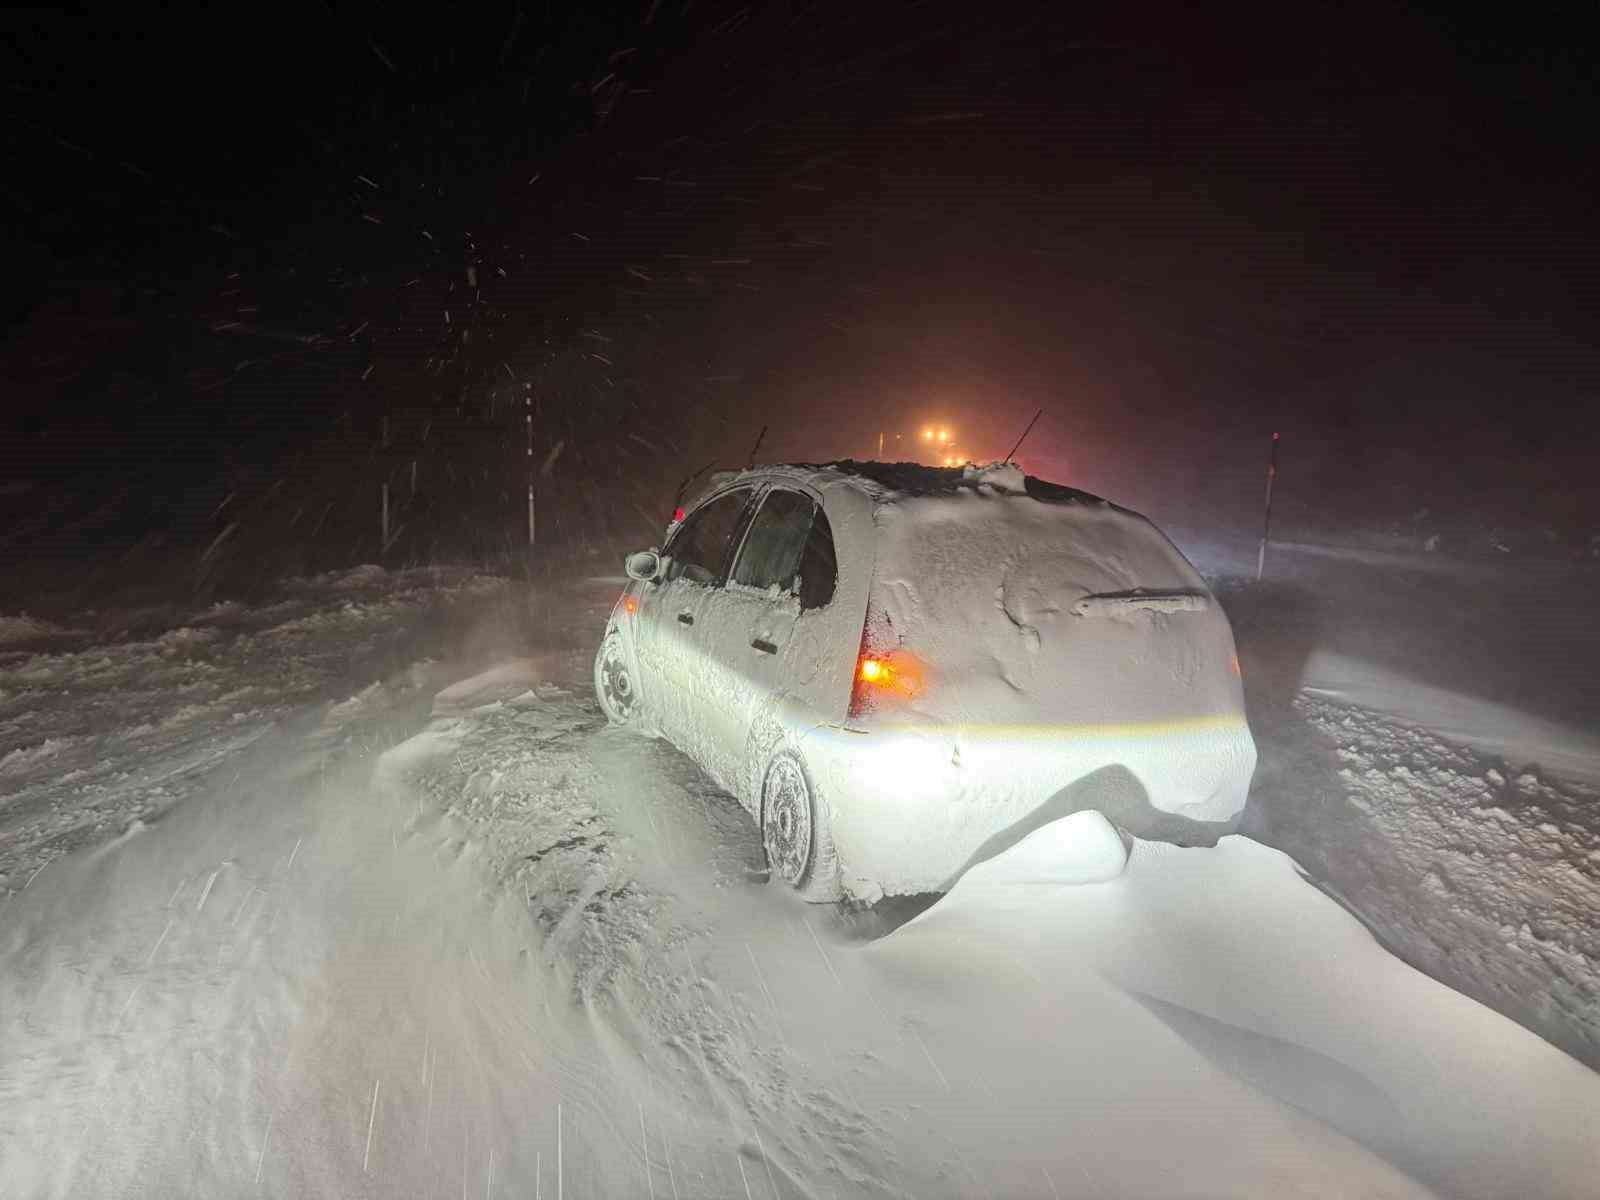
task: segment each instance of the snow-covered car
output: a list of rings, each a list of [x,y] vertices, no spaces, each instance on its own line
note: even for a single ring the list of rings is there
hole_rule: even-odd
[[[843,462],[762,467],[714,476],[700,499],[669,526],[664,546],[627,557],[628,586],[613,611],[595,661],[596,696],[610,721],[667,738],[735,796],[759,823],[773,875],[815,901],[947,890],[964,871],[1061,815],[1093,807],[1131,835],[1209,845],[1238,825],[1255,762],[1230,623],[1194,568],[1146,518],[1087,493],[1027,476],[1014,465],[956,468]]]

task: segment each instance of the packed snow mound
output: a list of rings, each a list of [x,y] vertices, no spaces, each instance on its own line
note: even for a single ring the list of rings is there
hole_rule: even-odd
[[[1085,810],[1060,818],[1027,835],[1007,851],[972,868],[964,878],[983,885],[1071,885],[1101,883],[1119,877],[1127,864],[1127,848],[1115,827],[1097,810]]]
[[[558,671],[559,655],[547,654],[510,660],[451,685],[435,695],[433,710],[435,716],[458,714],[482,707],[515,700],[548,686],[548,682]]]
[[[390,580],[390,573],[380,565],[369,563],[318,575],[296,582],[305,587],[323,590],[354,590],[381,587]]]
[[[1018,495],[1026,494],[1026,478],[1022,469],[1014,464],[997,462],[982,466],[968,464],[962,468],[962,482],[974,487],[986,487],[994,491]]]
[[[13,645],[48,638],[69,635],[72,631],[60,626],[29,616],[26,612],[15,616],[0,615],[0,646]]]

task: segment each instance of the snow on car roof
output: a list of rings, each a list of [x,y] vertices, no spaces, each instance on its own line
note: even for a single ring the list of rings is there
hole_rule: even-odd
[[[983,466],[939,467],[910,462],[888,462],[841,460],[829,463],[764,464],[746,470],[719,472],[708,481],[707,491],[719,490],[746,476],[790,475],[803,482],[816,483],[832,477],[855,487],[881,503],[903,497],[954,496],[982,486],[1004,493],[1023,494],[1046,503],[1088,504],[1119,508],[1097,495],[1022,473],[1021,468],[1009,463],[993,463]]]

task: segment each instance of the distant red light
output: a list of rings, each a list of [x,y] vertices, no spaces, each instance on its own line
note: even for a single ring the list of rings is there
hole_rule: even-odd
[[[681,507],[677,507],[674,511],[672,520],[675,522],[682,522],[685,516],[685,510]]]

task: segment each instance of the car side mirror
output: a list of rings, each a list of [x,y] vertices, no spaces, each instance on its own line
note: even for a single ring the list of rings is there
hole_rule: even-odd
[[[665,557],[654,549],[636,552],[627,556],[624,561],[625,572],[630,579],[642,582],[658,582],[664,567]]]

